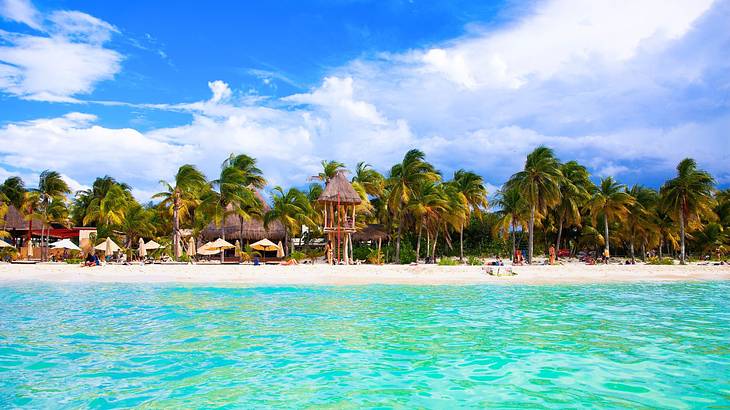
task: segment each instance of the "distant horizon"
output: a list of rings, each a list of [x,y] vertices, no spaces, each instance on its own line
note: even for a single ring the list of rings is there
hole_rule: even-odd
[[[211,2],[204,5],[180,5],[173,2],[134,5],[118,2],[0,0],[0,169],[0,181],[17,174],[31,187],[44,168],[60,172],[74,191],[88,188],[96,177],[108,175],[133,187],[135,198],[146,203],[182,164],[191,163],[212,179],[229,153],[244,153],[256,158],[270,186],[305,187],[322,160],[338,160],[352,169],[363,160],[384,174],[410,148],[418,148],[447,178],[460,167],[482,174],[491,194],[522,166],[526,154],[539,145],[551,146],[562,161],[575,160],[587,166],[594,179],[611,175],[624,184],[658,188],[674,175],[676,163],[689,156],[714,176],[720,188],[730,187],[730,31],[730,0],[647,1],[616,6],[606,2],[587,3],[575,0],[472,2],[368,2],[316,3],[278,2],[251,5]]]

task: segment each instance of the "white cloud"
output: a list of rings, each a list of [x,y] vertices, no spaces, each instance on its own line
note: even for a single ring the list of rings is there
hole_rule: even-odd
[[[37,30],[42,30],[41,22],[41,18],[40,14],[30,1],[26,0],[0,0],[0,16],[3,16],[5,19],[25,24]]]
[[[588,165],[596,175],[618,174],[623,178],[641,179],[646,174],[670,176],[678,160],[691,155],[722,180],[730,180],[727,168],[730,152],[726,131],[730,128],[730,110],[727,104],[730,34],[724,26],[730,13],[730,1],[711,6],[711,1],[584,2],[557,0],[540,3],[531,14],[498,30],[479,33],[425,49],[353,62],[330,72],[316,89],[276,100],[242,96],[221,80],[209,82],[212,98],[194,103],[146,105],[140,107],[191,113],[190,123],[142,132],[131,129],[111,129],[96,125],[96,117],[75,113],[60,117],[10,124],[0,129],[0,161],[33,170],[55,168],[83,183],[98,175],[110,174],[135,186],[142,198],[156,191],[158,179],[171,177],[179,164],[197,163],[212,179],[229,152],[243,152],[255,156],[272,185],[300,185],[319,170],[321,159],[337,159],[351,166],[365,160],[385,172],[409,148],[420,147],[447,176],[457,168],[468,168],[483,173],[492,190],[523,165],[525,154],[541,143],[553,147],[563,159],[576,159]],[[0,64],[0,79],[5,78]]]
[[[231,90],[228,84],[222,81],[217,80],[207,83],[213,94],[211,102],[215,103],[224,102],[230,98],[232,94]]]
[[[103,46],[113,33],[118,32],[112,25],[87,14],[74,11],[56,11],[48,17],[47,35],[32,35],[13,33],[0,30],[0,39],[9,45],[0,46],[0,91],[26,99],[55,102],[76,102],[76,95],[90,93],[98,82],[110,79],[119,71],[122,58],[120,54]],[[23,21],[30,25],[32,21]],[[30,3],[24,3],[31,7]]]

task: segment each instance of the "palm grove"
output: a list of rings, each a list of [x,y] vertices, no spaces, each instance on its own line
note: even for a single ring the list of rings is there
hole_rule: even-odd
[[[358,227],[379,223],[391,238],[382,250],[386,259],[400,264],[452,255],[462,261],[468,256],[514,255],[516,249],[525,249],[528,262],[543,254],[551,244],[560,249],[568,248],[572,254],[582,251],[621,253],[633,259],[651,252],[663,256],[677,257],[683,264],[690,255],[724,255],[730,236],[730,191],[717,189],[712,175],[698,168],[694,160],[685,158],[677,166],[675,175],[657,190],[639,185],[628,187],[608,176],[594,183],[586,167],[574,161],[561,162],[548,147],[540,146],[528,155],[523,168],[509,179],[488,203],[484,179],[474,172],[459,170],[447,178],[427,161],[423,152],[412,149],[384,175],[362,161],[349,173],[353,187],[363,200],[356,212]],[[37,186],[27,187],[19,177],[8,178],[0,187],[0,218],[12,204],[26,220],[42,221],[41,245],[48,245],[47,229],[53,224],[73,226],[96,226],[99,238],[111,237],[129,249],[141,238],[153,238],[166,245],[176,259],[184,255],[180,245],[181,229],[189,230],[196,238],[209,225],[220,229],[220,236],[225,239],[224,221],[232,215],[242,222],[254,218],[262,221],[266,228],[277,220],[284,228],[288,255],[289,239],[301,235],[302,225],[309,228],[309,238],[320,236],[322,214],[317,201],[325,183],[337,173],[345,171],[345,165],[336,161],[322,161],[322,169],[306,189],[273,187],[271,203],[266,206],[258,192],[268,184],[253,157],[233,154],[221,164],[220,173],[211,181],[192,164],[182,165],[171,181],[161,181],[163,189],[149,204],[139,204],[132,195],[130,186],[109,176],[97,178],[89,189],[76,192],[69,200],[70,190],[58,172],[48,170],[41,173]],[[365,245],[359,245],[352,252],[373,252]],[[2,226],[0,235],[9,236]]]

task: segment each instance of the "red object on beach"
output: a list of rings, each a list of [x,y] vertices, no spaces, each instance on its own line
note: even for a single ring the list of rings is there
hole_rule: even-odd
[[[563,248],[565,249],[560,249],[557,254],[558,257],[569,257],[570,255],[570,249],[567,249]]]

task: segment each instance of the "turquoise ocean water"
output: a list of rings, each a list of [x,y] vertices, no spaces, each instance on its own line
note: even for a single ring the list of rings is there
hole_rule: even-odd
[[[16,284],[0,286],[0,408],[108,408],[112,407],[183,408],[215,407],[246,408],[286,407],[337,408],[474,408],[479,407],[546,408],[586,407],[677,408],[730,407],[730,282],[697,283],[559,286],[475,286],[409,287],[404,286],[215,288],[198,286],[97,284]]]

